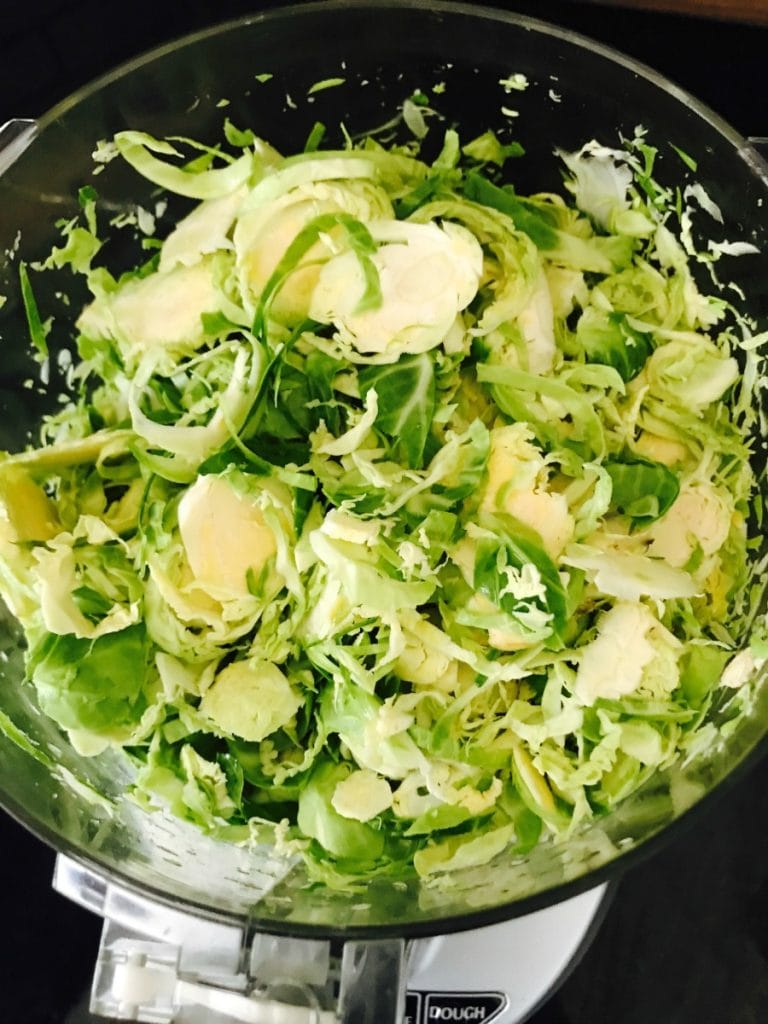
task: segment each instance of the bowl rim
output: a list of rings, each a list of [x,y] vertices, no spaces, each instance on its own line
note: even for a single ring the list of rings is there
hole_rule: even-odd
[[[575,29],[567,28],[534,16],[506,10],[485,3],[475,4],[462,0],[292,0],[269,9],[224,20],[172,38],[132,57],[85,83],[35,119],[40,131],[59,118],[80,101],[117,79],[177,49],[227,32],[242,26],[310,15],[322,12],[341,12],[349,10],[384,11],[399,9],[441,16],[457,14],[476,19],[517,25],[537,33],[554,37],[591,51],[619,65],[652,83],[693,111],[717,131],[739,151],[749,150],[748,162],[756,161],[753,170],[768,184],[768,163],[746,138],[715,110],[673,79],[641,60]]]

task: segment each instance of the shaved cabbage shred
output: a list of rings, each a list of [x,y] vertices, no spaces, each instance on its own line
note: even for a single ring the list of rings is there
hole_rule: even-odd
[[[27,672],[40,704],[85,755],[121,747],[135,767],[134,796],[231,840],[278,830],[324,882],[351,888],[374,875],[415,870],[426,879],[528,849],[610,812],[656,772],[688,756],[713,729],[709,713],[750,683],[765,653],[746,636],[756,599],[747,527],[756,490],[750,456],[762,336],[724,295],[702,292],[693,265],[755,248],[737,240],[693,249],[692,217],[721,213],[699,185],[688,185],[680,224],[672,191],[651,178],[654,151],[641,131],[615,148],[596,140],[562,157],[565,193],[519,196],[508,183],[508,160],[522,151],[487,132],[463,145],[452,129],[432,165],[418,156],[418,144],[385,148],[369,139],[345,148],[282,156],[264,141],[227,123],[232,152],[126,130],[96,149],[99,163],[120,157],[156,186],[196,201],[161,242],[153,264],[116,278],[101,264],[95,191],[47,264],[84,274],[93,297],[77,318],[76,397],[43,424],[40,446],[0,461],[0,591],[27,634]],[[410,99],[401,110],[415,137],[426,137],[428,109]],[[22,269],[35,343],[43,347],[29,271]],[[513,75],[500,83],[508,93],[528,84]]]

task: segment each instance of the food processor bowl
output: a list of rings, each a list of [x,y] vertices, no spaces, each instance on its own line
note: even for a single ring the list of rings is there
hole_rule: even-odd
[[[220,137],[225,117],[238,127],[249,127],[284,153],[300,150],[317,120],[327,125],[329,144],[341,144],[390,121],[408,96],[439,84],[424,151],[440,144],[444,127],[456,126],[464,140],[491,129],[524,145],[525,155],[507,166],[518,192],[555,191],[562,185],[556,149],[573,150],[592,138],[613,146],[642,126],[659,153],[655,174],[672,189],[698,181],[723,213],[722,237],[752,242],[761,252],[728,261],[727,274],[745,296],[745,310],[763,324],[768,316],[768,168],[750,144],[685,92],[641,65],[572,33],[517,15],[462,4],[328,0],[254,15],[174,42],[118,69],[65,100],[34,124],[15,123],[0,186],[0,291],[8,297],[0,312],[3,358],[0,370],[0,448],[17,451],[34,436],[42,414],[54,408],[65,381],[65,362],[57,356],[71,344],[71,328],[58,321],[52,329],[46,379],[32,355],[18,283],[18,262],[42,259],[58,239],[57,221],[76,215],[78,188],[91,183],[98,189],[98,209],[108,215],[156,205],[154,187],[116,160],[95,177],[92,154],[98,142],[123,129],[138,129],[159,137],[179,135],[214,144]],[[76,864],[156,904],[226,926],[305,939],[372,940],[430,935],[486,925],[536,910],[592,887],[649,853],[758,756],[768,727],[768,686],[756,686],[751,708],[717,746],[659,773],[615,811],[559,840],[543,843],[524,856],[498,856],[489,866],[456,871],[429,885],[413,876],[373,878],[361,894],[311,883],[301,862],[267,845],[229,846],[159,812],[149,813],[123,795],[131,773],[118,752],[90,758],[77,756],[54,724],[39,713],[24,674],[21,636],[12,618],[4,613],[0,630],[0,801],[7,811]],[[55,302],[56,278],[41,282],[38,303]],[[528,88],[510,91],[510,75],[524,75]],[[695,174],[677,150],[696,158]],[[178,209],[172,201],[164,219],[169,225]]]

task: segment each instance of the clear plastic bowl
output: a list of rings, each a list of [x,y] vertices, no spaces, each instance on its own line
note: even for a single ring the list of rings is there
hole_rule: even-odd
[[[768,310],[768,170],[753,148],[694,98],[648,69],[582,37],[521,17],[470,5],[330,1],[263,13],[183,39],[120,68],[66,100],[41,119],[36,139],[0,180],[0,291],[9,298],[0,312],[3,358],[0,373],[0,448],[18,450],[53,401],[60,385],[54,367],[50,387],[30,390],[21,383],[39,372],[30,356],[14,261],[44,256],[57,237],[53,222],[76,211],[77,189],[90,180],[95,142],[127,127],[216,141],[226,115],[238,126],[249,126],[286,153],[301,148],[315,120],[324,121],[341,142],[340,123],[354,136],[387,120],[414,89],[445,81],[439,111],[469,139],[489,127],[515,133],[527,154],[512,167],[519,191],[557,189],[560,179],[553,147],[574,148],[594,137],[613,145],[641,123],[660,150],[658,173],[667,183],[681,184],[692,176],[667,142],[697,157],[698,179],[724,212],[724,234],[756,242],[764,255],[733,262],[751,314],[764,319]],[[524,858],[498,858],[491,867],[455,873],[445,888],[425,887],[413,878],[377,879],[364,897],[309,885],[303,867],[285,861],[270,848],[248,850],[219,844],[182,823],[144,812],[120,796],[127,771],[117,754],[80,759],[35,707],[31,687],[20,686],[23,670],[20,634],[8,615],[0,623],[0,709],[7,727],[0,734],[0,804],[45,841],[106,877],[162,903],[208,917],[295,936],[359,938],[429,934],[473,927],[529,912],[591,887],[650,852],[746,767],[763,747],[768,721],[768,687],[760,687],[754,709],[722,746],[654,778],[615,812],[562,843],[543,845]],[[126,168],[113,165],[96,183],[103,205],[118,210],[150,199],[150,188]],[[507,95],[499,83],[513,72],[526,75],[530,88]],[[345,83],[309,96],[309,86],[328,77],[342,77]],[[114,797],[114,807],[94,799],[93,790]]]

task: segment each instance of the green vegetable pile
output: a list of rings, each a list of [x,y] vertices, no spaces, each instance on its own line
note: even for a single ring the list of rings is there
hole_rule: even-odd
[[[695,253],[689,210],[714,208],[698,185],[676,194],[653,180],[654,150],[641,132],[615,149],[594,142],[562,156],[563,194],[518,195],[507,179],[515,148],[489,132],[463,146],[452,129],[429,164],[412,144],[383,146],[372,138],[339,150],[318,150],[319,130],[305,152],[285,158],[256,136],[227,124],[227,144],[211,148],[125,130],[102,148],[166,192],[196,201],[163,240],[144,240],[152,258],[117,277],[99,260],[106,228],[93,187],[81,191],[82,215],[64,226],[64,242],[38,268],[21,268],[32,339],[45,357],[47,325],[34,299],[36,273],[68,266],[86,280],[92,297],[77,319],[72,398],[43,423],[41,445],[0,461],[0,590],[26,634],[28,675],[42,710],[59,724],[81,755],[121,747],[136,767],[133,797],[235,842],[271,834],[331,886],[412,868],[424,878],[521,852],[608,812],[660,769],[718,740],[713,713],[748,684],[760,657],[743,644],[756,601],[749,531],[755,488],[749,440],[757,421],[753,393],[761,338],[717,288],[705,295],[696,279],[718,252]]]

